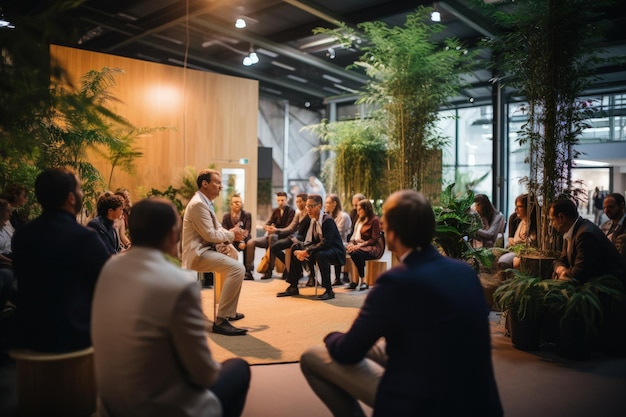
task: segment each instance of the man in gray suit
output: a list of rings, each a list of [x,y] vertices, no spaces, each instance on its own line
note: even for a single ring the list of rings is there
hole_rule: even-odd
[[[150,198],[139,202],[133,208],[129,221],[129,226],[133,247],[128,251],[111,258],[104,266],[98,280],[93,303],[92,328],[96,376],[99,395],[99,415],[106,417],[143,416],[240,416],[244,407],[250,380],[249,364],[238,357],[219,364],[213,359],[207,341],[204,317],[201,308],[200,288],[193,274],[179,268],[166,259],[166,254],[175,255],[181,227],[180,217],[170,201],[160,198]]]
[[[244,335],[248,330],[232,326],[229,322],[244,318],[243,314],[236,311],[245,271],[244,267],[238,260],[237,251],[232,244],[233,241],[243,241],[245,232],[237,225],[230,230],[224,229],[217,219],[213,205],[213,200],[218,197],[222,189],[221,172],[210,169],[206,169],[199,172],[197,179],[198,190],[189,202],[185,210],[182,234],[182,268],[204,272],[216,272],[222,274],[224,281],[216,318],[213,328],[213,332],[228,335]]]

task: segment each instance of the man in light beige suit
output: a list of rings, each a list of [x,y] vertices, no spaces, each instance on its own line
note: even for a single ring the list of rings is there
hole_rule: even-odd
[[[197,179],[198,190],[189,202],[185,210],[182,234],[182,268],[204,272],[216,272],[222,274],[224,281],[216,318],[213,328],[213,332],[228,335],[244,335],[248,330],[232,326],[229,322],[244,318],[243,314],[236,311],[237,306],[245,271],[244,266],[238,261],[237,252],[231,242],[244,240],[244,231],[238,225],[229,230],[224,229],[217,219],[213,206],[213,200],[218,197],[222,189],[221,175],[218,170],[206,169],[199,172]]]
[[[129,251],[111,258],[103,267],[95,290],[91,324],[97,384],[99,393],[99,415],[104,417],[147,416],[155,417],[220,416],[241,416],[249,387],[250,371],[248,363],[238,357],[219,364],[213,359],[207,341],[204,316],[201,309],[200,288],[193,274],[178,267],[166,259],[165,254],[175,254],[181,226],[180,218],[170,201],[155,197],[140,201],[134,206],[128,223],[133,246]]]

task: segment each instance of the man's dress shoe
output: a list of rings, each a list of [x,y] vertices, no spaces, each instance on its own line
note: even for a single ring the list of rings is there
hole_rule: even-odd
[[[320,300],[327,300],[334,299],[335,297],[335,295],[333,291],[329,289],[327,291],[321,295],[317,297],[319,301]]]
[[[244,280],[254,280],[254,278],[251,272],[250,271],[246,271],[245,274]]]
[[[271,279],[273,275],[272,272],[273,271],[267,271],[263,276],[261,279],[264,280]]]
[[[247,333],[247,329],[243,329],[235,327],[230,324],[228,320],[223,320],[220,324],[214,323],[213,326],[213,332],[216,333],[225,335],[230,336],[244,335]]]
[[[299,291],[297,287],[289,286],[285,291],[277,293],[277,297],[283,297],[299,295]]]
[[[227,317],[228,321],[234,321],[239,320],[245,318],[245,315],[242,313],[236,312],[234,316],[230,317]]]

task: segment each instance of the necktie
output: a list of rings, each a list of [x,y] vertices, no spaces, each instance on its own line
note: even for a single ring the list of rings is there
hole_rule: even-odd
[[[615,230],[617,226],[617,224],[613,222],[612,222],[611,226],[606,234],[608,236],[612,234]]]

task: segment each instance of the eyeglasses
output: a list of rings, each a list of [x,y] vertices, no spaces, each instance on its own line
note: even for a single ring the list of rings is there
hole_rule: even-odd
[[[313,204],[315,205],[308,205],[304,206],[308,209],[312,209],[314,208],[319,204]]]

